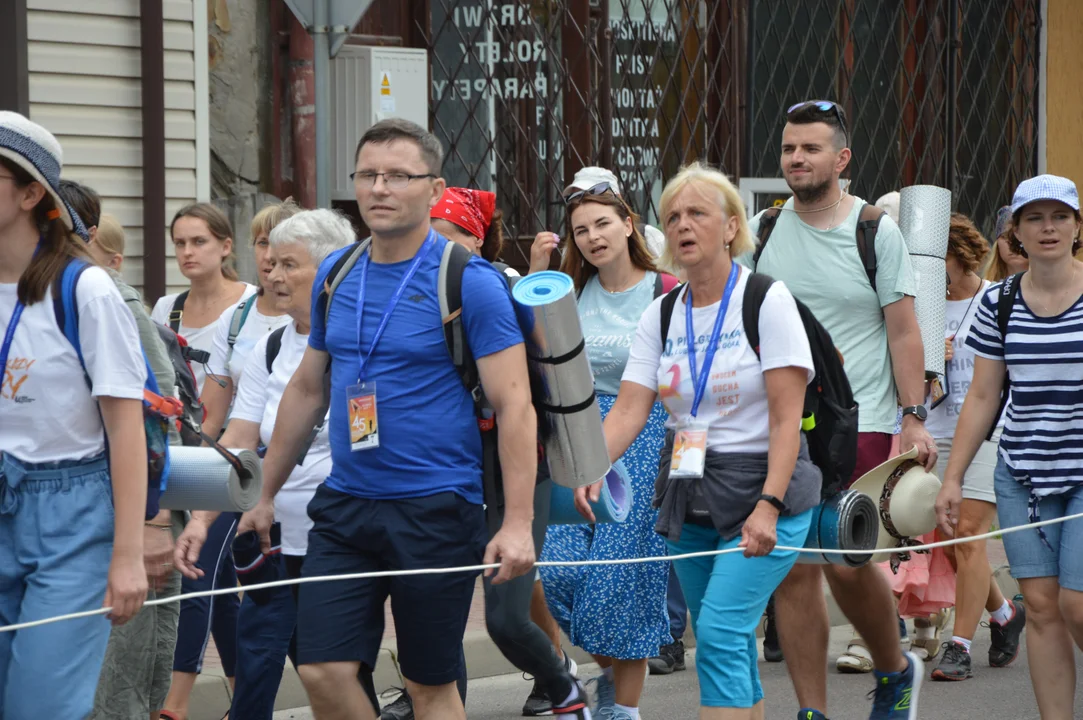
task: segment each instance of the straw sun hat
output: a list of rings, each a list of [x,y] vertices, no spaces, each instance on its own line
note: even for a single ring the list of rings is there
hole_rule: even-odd
[[[917,448],[895,457],[871,470],[856,481],[851,489],[866,494],[877,504],[879,527],[876,549],[890,550],[898,547],[900,552],[905,552],[906,545],[912,539],[930,532],[936,528],[935,500],[942,484],[937,476],[924,470],[917,460]],[[873,556],[872,562],[883,562],[889,560],[894,553],[884,553]]]

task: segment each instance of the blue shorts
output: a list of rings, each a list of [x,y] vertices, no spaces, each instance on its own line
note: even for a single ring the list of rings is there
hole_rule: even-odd
[[[1029,529],[1003,535],[1003,541],[1012,576],[1017,579],[1057,577],[1060,587],[1083,592],[1083,554],[1079,550],[1083,545],[1083,518],[1045,526],[1043,530],[1048,541],[1048,547],[1041,539],[1037,529]],[[994,478],[999,524],[1002,529],[1028,524],[1030,520],[1028,510],[1031,489],[1014,478],[1003,459],[999,459],[994,474]],[[1044,521],[1083,512],[1083,486],[1064,493],[1043,497],[1039,505],[1040,519]]]
[[[359,661],[370,669],[374,667],[384,631],[384,606],[389,595],[397,634],[398,658],[403,676],[420,685],[436,686],[454,682],[465,672],[461,648],[478,572],[451,573],[301,584],[298,613],[298,664]],[[302,573],[306,577],[408,569],[472,566],[481,564],[488,537],[482,505],[473,504],[451,491],[421,498],[378,500],[359,498],[321,485],[307,508],[313,523]]]

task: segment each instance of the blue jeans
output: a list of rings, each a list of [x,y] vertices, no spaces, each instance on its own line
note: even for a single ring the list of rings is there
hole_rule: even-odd
[[[114,517],[110,474],[104,455],[90,460],[35,464],[23,463],[7,454],[0,457],[0,626],[102,607],[113,547]],[[103,615],[54,623],[12,633],[0,633],[0,718],[84,718],[92,711],[96,688],[110,633],[110,623]]]
[[[765,556],[746,559],[742,553],[736,553],[673,561],[674,566],[690,610],[697,643],[696,664],[701,696],[700,705],[706,707],[751,708],[764,697],[757,667],[758,653],[755,632],[770,597],[796,562],[797,553],[775,551]],[[740,536],[728,541],[723,540],[715,529],[685,523],[679,543],[666,541],[671,555],[734,548],[740,543]],[[811,509],[794,517],[779,517],[776,528],[778,546],[802,547],[814,514]]]
[[[1045,577],[1057,577],[1060,587],[1083,593],[1083,530],[1083,520],[1077,519],[1045,526],[1043,530],[1048,541],[1048,547],[1042,540],[1037,529],[1029,529],[1003,535],[1003,541],[1012,576],[1017,579]],[[999,524],[1002,529],[1029,524],[1030,489],[1015,480],[1003,459],[999,459],[994,474],[994,482]],[[1039,506],[1040,519],[1044,521],[1083,512],[1083,485],[1064,493],[1042,497]]]
[[[675,568],[671,566],[668,580],[667,593],[667,609],[669,620],[671,636],[675,642],[683,638],[687,625],[688,607]]]
[[[281,680],[285,658],[289,657],[296,667],[296,585],[271,589],[267,603],[257,605],[247,593],[241,602],[237,623],[237,661],[235,686],[230,713],[231,720],[269,720],[273,717],[275,701]],[[304,556],[274,556],[270,561],[283,563],[284,568],[283,577],[295,578],[300,576]]]
[[[234,677],[236,661],[237,615],[240,603],[239,594],[230,594],[182,600],[178,625],[178,633],[173,668],[175,672],[200,673],[206,646],[212,634],[226,677]],[[230,549],[234,537],[237,518],[234,513],[222,513],[210,527],[206,542],[201,550],[197,565],[205,574],[198,580],[182,579],[182,593],[187,593],[238,586]]]

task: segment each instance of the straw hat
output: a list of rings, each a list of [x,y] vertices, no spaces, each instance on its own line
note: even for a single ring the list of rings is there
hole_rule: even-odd
[[[851,489],[868,495],[878,506],[879,531],[876,549],[887,549],[900,548],[900,552],[905,552],[905,543],[912,538],[918,537],[934,530],[936,526],[935,503],[941,484],[936,475],[926,472],[917,460],[917,449],[913,448],[908,453],[894,457],[865,474],[852,485]],[[891,553],[873,556],[874,563],[889,560]]]

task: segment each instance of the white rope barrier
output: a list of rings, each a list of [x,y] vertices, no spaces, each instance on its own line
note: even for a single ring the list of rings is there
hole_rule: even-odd
[[[147,601],[144,606],[162,605],[192,599],[311,583],[447,573],[475,572],[501,568],[499,563],[449,568],[427,568],[408,570],[385,571],[284,579],[265,583],[195,592]],[[989,532],[979,535],[899,548],[864,550],[847,550],[776,546],[772,551],[821,554],[870,555],[889,554],[893,552],[918,552],[984,540],[1030,529],[1034,529],[1083,518],[1083,512],[1066,516]],[[729,549],[705,551],[675,555],[610,560],[554,561],[535,562],[534,567],[577,567],[667,562],[745,552],[744,548],[734,547]],[[13,632],[58,622],[102,615],[111,612],[111,606],[97,609],[62,615],[0,627],[0,633]]]

